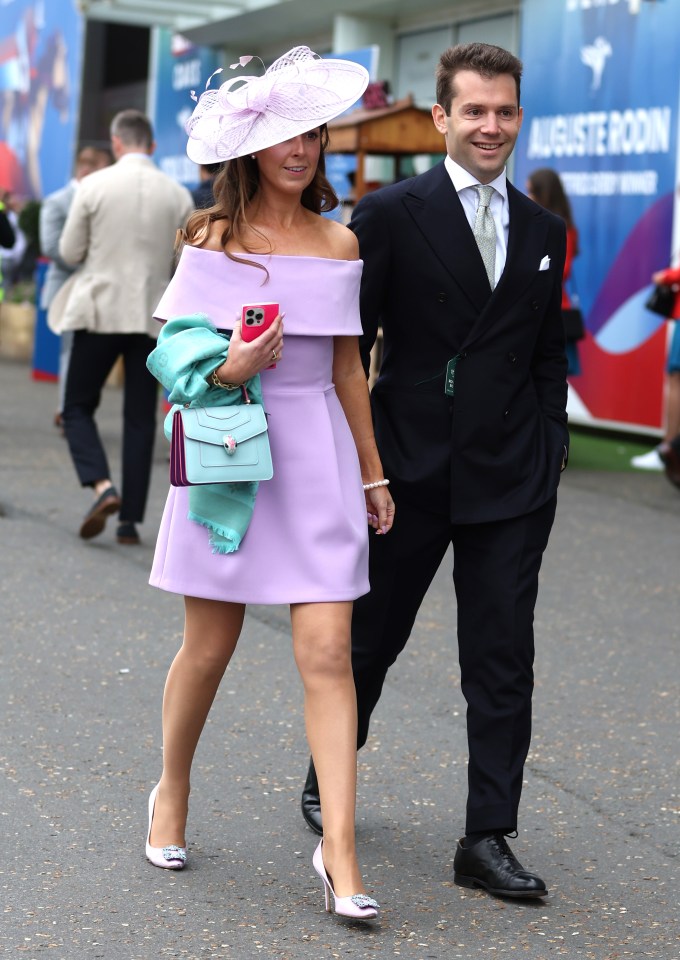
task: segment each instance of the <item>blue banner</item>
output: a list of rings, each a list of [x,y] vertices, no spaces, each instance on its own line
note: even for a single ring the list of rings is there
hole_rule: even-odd
[[[154,48],[151,74],[154,90],[150,111],[154,125],[156,144],[155,160],[160,168],[170,176],[189,187],[194,187],[199,179],[198,166],[186,156],[187,135],[184,126],[191,114],[195,103],[192,97],[192,90],[197,98],[203,92],[210,77],[220,67],[220,56],[214,49],[195,46],[180,35],[164,28],[154,29]],[[219,87],[223,79],[221,74],[213,78],[211,86]]]
[[[0,187],[21,198],[39,198],[64,186],[70,178],[77,130],[83,38],[83,23],[74,0],[57,3],[44,0],[4,0],[0,6]]]
[[[559,173],[569,197],[580,240],[580,255],[574,265],[575,286],[587,321],[588,335],[579,345],[583,373],[570,381],[571,418],[658,429],[662,422],[667,323],[645,309],[644,302],[651,289],[651,273],[670,265],[675,191],[678,175],[678,106],[680,87],[680,4],[629,0],[546,2],[542,0],[524,0],[522,20],[521,51],[525,66],[523,85],[524,124],[517,150],[516,181],[521,188],[531,170],[548,166]]]

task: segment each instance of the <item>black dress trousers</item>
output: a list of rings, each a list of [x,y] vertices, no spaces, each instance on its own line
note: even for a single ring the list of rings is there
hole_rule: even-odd
[[[370,593],[355,601],[352,624],[352,659],[358,706],[358,746],[366,742],[371,714],[378,701],[387,671],[407,642],[425,594],[450,544],[454,553],[453,578],[457,604],[457,628],[462,691],[467,703],[467,730],[469,754],[466,833],[497,829],[510,831],[516,828],[524,765],[530,744],[534,646],[533,621],[541,562],[555,515],[556,496],[529,515],[488,523],[452,524],[447,516],[430,512],[407,500],[395,489],[399,517],[388,536],[370,536]]]
[[[72,354],[68,370],[63,413],[65,435],[79,480],[84,487],[111,476],[106,454],[94,417],[101,399],[101,391],[118,357],[122,355],[124,364],[122,470],[120,521],[137,523],[143,521],[150,482],[158,400],[158,384],[146,367],[146,358],[157,343],[145,333],[102,334],[79,330],[74,333]]]

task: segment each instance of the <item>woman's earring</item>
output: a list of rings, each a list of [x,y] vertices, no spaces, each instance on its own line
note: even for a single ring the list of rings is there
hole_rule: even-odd
[[[255,160],[256,159],[255,154],[251,154],[251,159]]]

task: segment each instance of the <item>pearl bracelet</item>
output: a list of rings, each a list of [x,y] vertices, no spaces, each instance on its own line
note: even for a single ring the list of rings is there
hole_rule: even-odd
[[[388,486],[390,482],[389,479],[383,479],[371,483],[363,484],[363,490],[366,491],[377,488],[381,487]]]

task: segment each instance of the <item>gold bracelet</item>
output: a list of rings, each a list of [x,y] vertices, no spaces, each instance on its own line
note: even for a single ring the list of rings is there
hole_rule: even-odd
[[[211,380],[214,385],[220,388],[225,389],[230,391],[233,390],[238,389],[243,385],[239,383],[226,383],[221,381],[217,375],[217,371],[216,370],[211,373]]]

